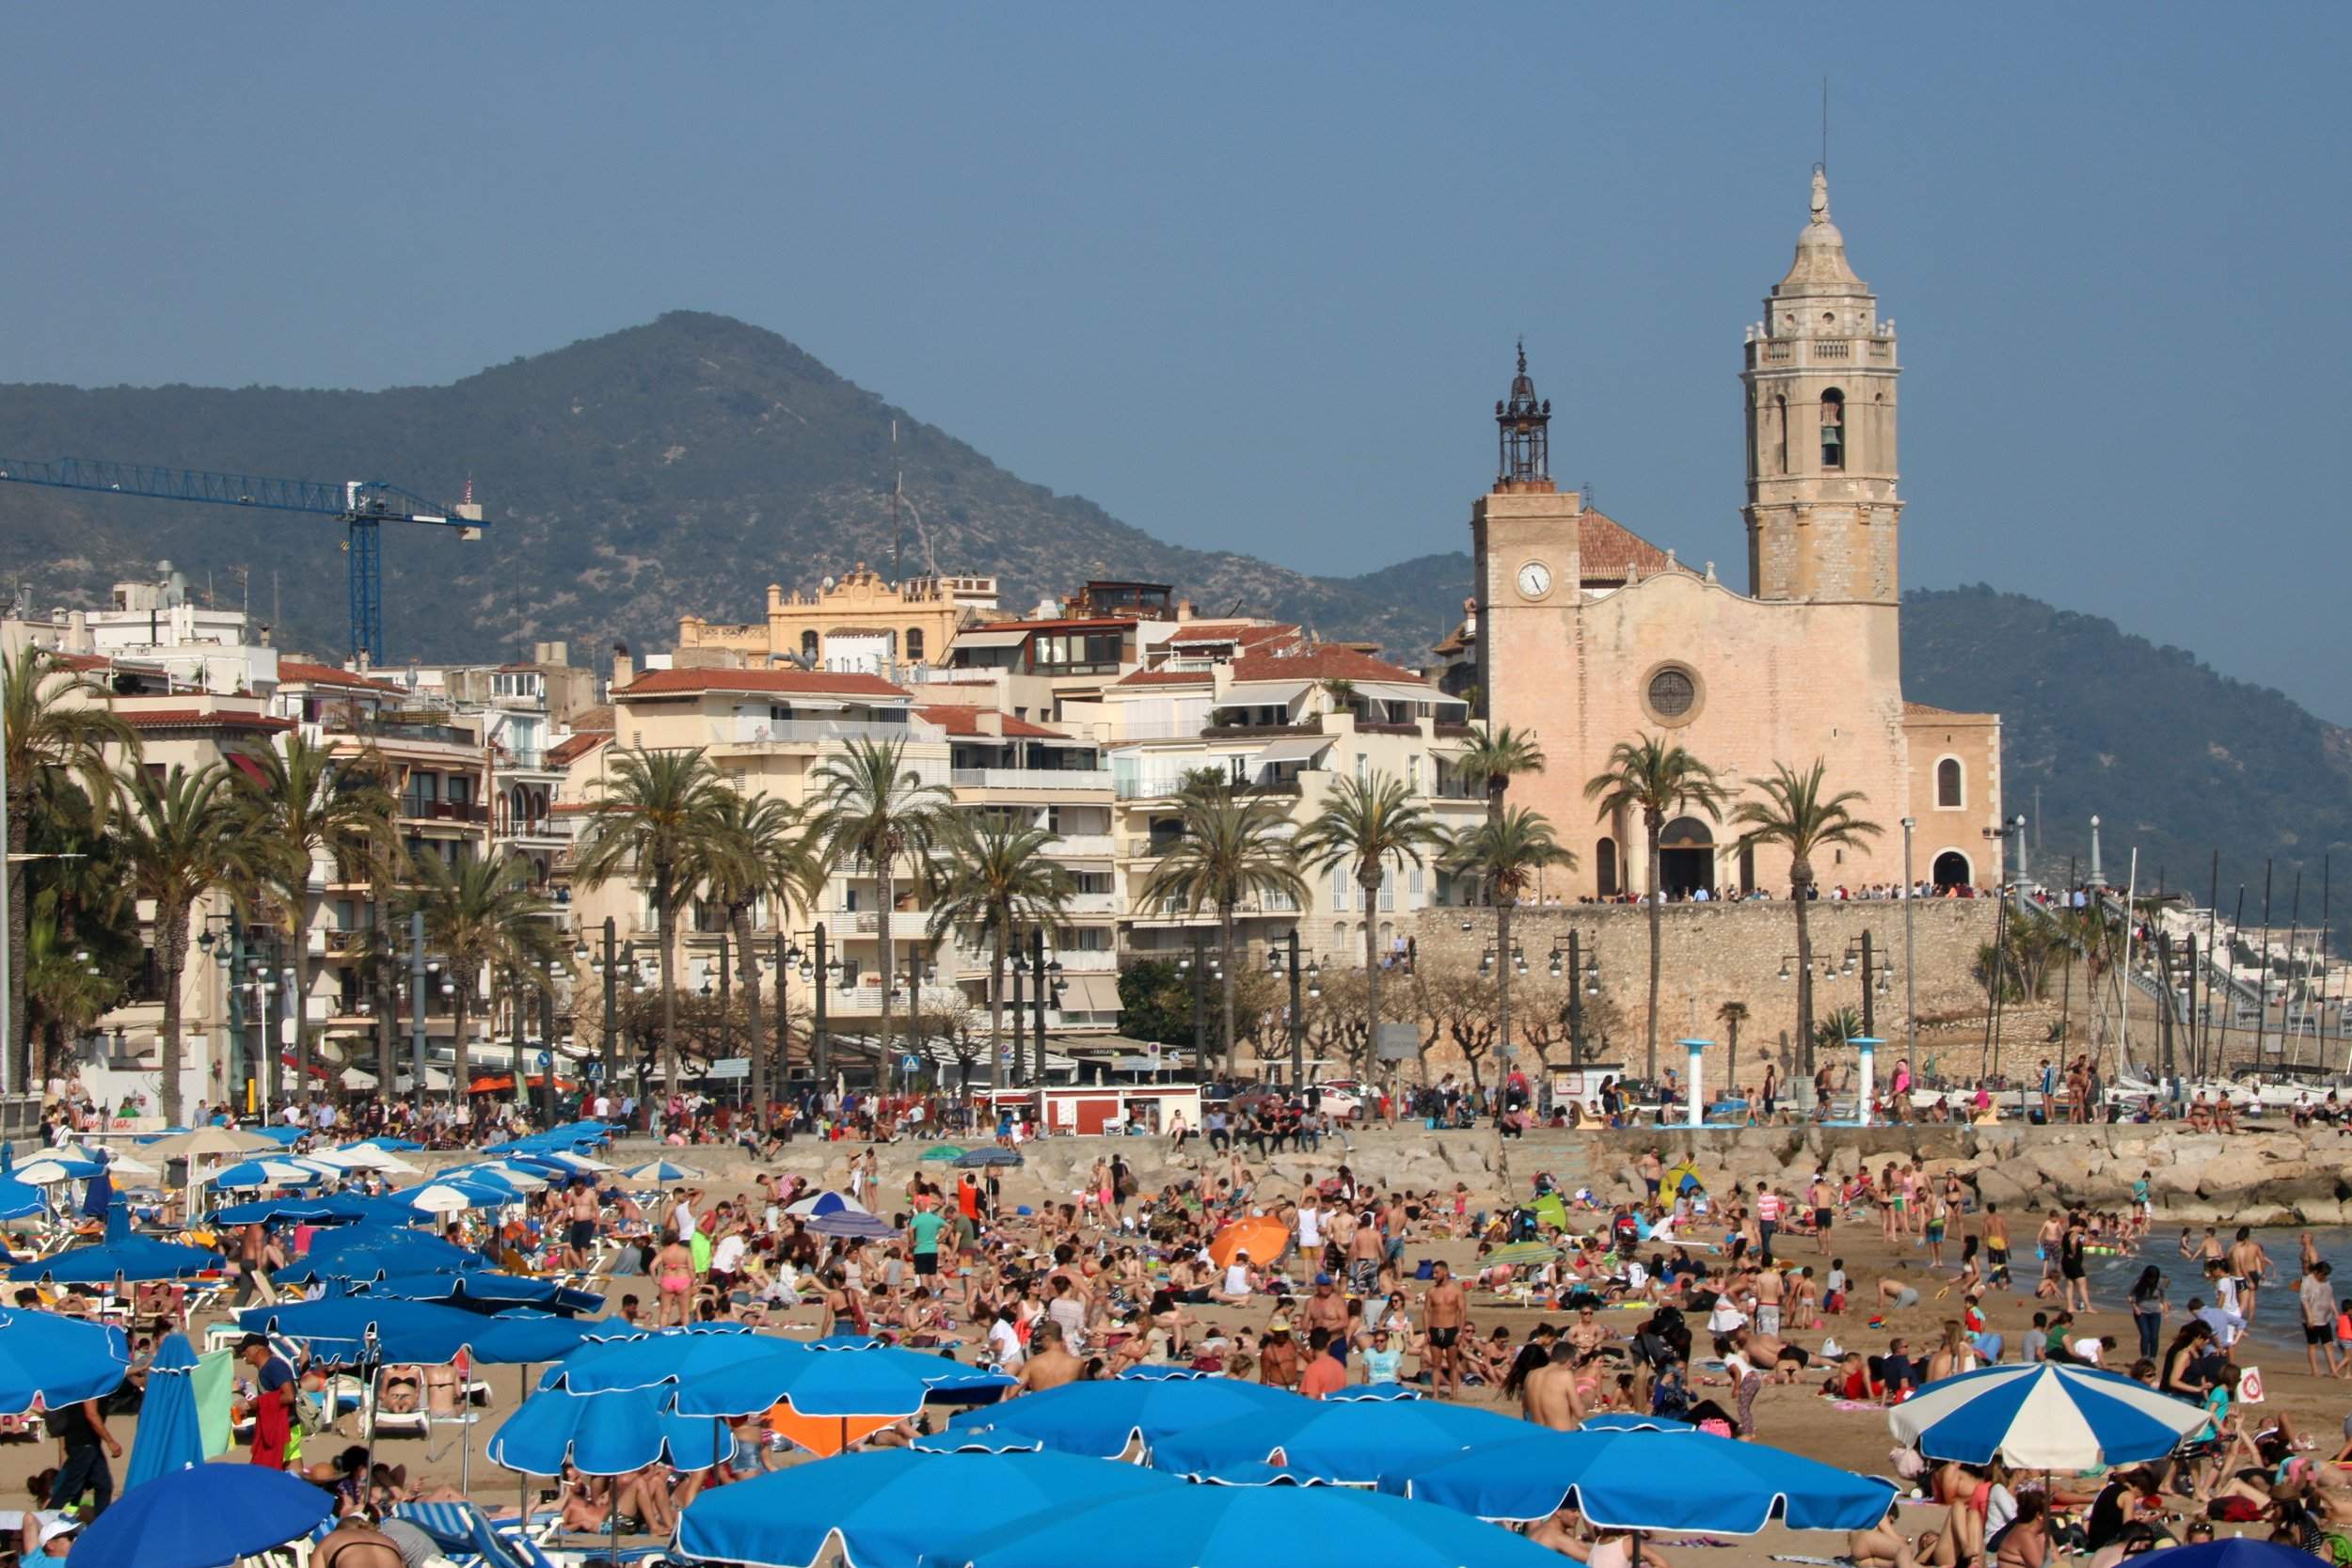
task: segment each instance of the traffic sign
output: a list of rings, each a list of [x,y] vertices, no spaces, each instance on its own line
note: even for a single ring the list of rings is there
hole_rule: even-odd
[[[710,1066],[707,1076],[713,1079],[748,1079],[751,1063],[748,1058],[738,1057],[716,1060]]]
[[[537,1065],[541,1069],[548,1069],[552,1064],[551,1053],[546,1051],[538,1053]]]

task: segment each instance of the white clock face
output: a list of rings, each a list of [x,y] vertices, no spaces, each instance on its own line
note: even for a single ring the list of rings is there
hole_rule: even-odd
[[[1548,594],[1551,587],[1551,575],[1549,569],[1540,562],[1528,562],[1518,570],[1517,580],[1518,589],[1522,595],[1529,598],[1540,598]]]

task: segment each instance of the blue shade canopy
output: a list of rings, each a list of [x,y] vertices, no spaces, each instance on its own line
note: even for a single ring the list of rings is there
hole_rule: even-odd
[[[1417,1470],[1476,1445],[1512,1441],[1529,1433],[1529,1423],[1514,1416],[1436,1401],[1360,1402],[1331,1405],[1301,1399],[1298,1408],[1277,1408],[1168,1433],[1151,1444],[1152,1467],[1189,1477],[1223,1479],[1228,1471],[1279,1460],[1283,1465],[1345,1482],[1370,1486],[1385,1474]]]
[[[194,1384],[199,1361],[183,1334],[172,1333],[162,1338],[151,1362],[144,1396],[138,1408],[134,1445],[123,1481],[126,1489],[137,1487],[167,1473],[207,1463]]]
[[[1530,1436],[1468,1449],[1452,1459],[1382,1478],[1384,1489],[1491,1521],[1528,1522],[1549,1516],[1572,1497],[1584,1516],[1603,1528],[1755,1534],[1776,1516],[1792,1528],[1848,1530],[1867,1528],[1882,1520],[1894,1493],[1893,1485],[1765,1446],[1687,1432],[1538,1432]]]
[[[1116,1379],[1136,1381],[1196,1381],[1213,1377],[1219,1374],[1188,1366],[1169,1364],[1138,1364],[1122,1370],[1115,1374]]]
[[[1012,1386],[1016,1379],[1007,1374],[958,1361],[946,1354],[883,1345],[872,1338],[850,1344],[862,1337],[837,1336],[806,1342],[802,1348],[821,1353],[855,1354],[862,1362],[895,1367],[928,1386],[934,1397],[986,1399]]]
[[[718,1370],[770,1355],[782,1341],[749,1332],[742,1324],[727,1324],[687,1330],[664,1329],[586,1342],[548,1369],[539,1384],[542,1388],[567,1388],[575,1392],[596,1392],[679,1383]]]
[[[680,1416],[667,1409],[667,1388],[637,1388],[582,1395],[558,1388],[532,1393],[494,1433],[485,1450],[494,1463],[529,1475],[557,1476],[568,1463],[589,1475],[620,1476],[665,1460],[691,1470],[723,1462],[734,1454],[735,1443],[725,1421]]]
[[[1324,1403],[1383,1402],[1419,1401],[1426,1397],[1419,1387],[1402,1383],[1354,1385],[1323,1396]]]
[[[80,1535],[70,1555],[81,1568],[228,1568],[245,1556],[265,1551],[309,1534],[331,1513],[333,1495],[288,1472],[251,1465],[211,1464],[171,1472],[126,1491]]]
[[[148,1282],[182,1279],[222,1268],[221,1255],[205,1249],[131,1234],[128,1208],[118,1205],[108,1216],[105,1238],[102,1243],[73,1247],[62,1253],[12,1266],[6,1275],[10,1282],[49,1280],[60,1283],[104,1283],[119,1277],[128,1282]]]
[[[251,1223],[344,1224],[358,1221],[371,1212],[369,1200],[356,1194],[339,1193],[311,1196],[294,1196],[262,1198],[215,1210],[210,1219],[215,1224],[241,1225]]]
[[[2142,1555],[2135,1568],[2307,1568],[2313,1555],[2290,1546],[2248,1536],[2218,1539],[2199,1544],[2168,1548]]]
[[[0,1223],[40,1215],[48,1212],[48,1202],[39,1188],[11,1178],[0,1177]]]
[[[1692,1423],[1662,1416],[1644,1415],[1629,1412],[1607,1412],[1585,1417],[1578,1430],[1588,1432],[1635,1432],[1639,1431],[1695,1433],[1699,1430]]]
[[[485,1268],[462,1273],[396,1273],[349,1282],[354,1292],[378,1298],[443,1303],[479,1312],[495,1312],[521,1305],[566,1316],[602,1312],[606,1300],[596,1292],[564,1286],[555,1280],[515,1275]]]
[[[809,1568],[825,1555],[828,1542],[838,1536],[843,1556],[856,1568],[915,1568],[941,1537],[943,1521],[953,1520],[959,1532],[985,1531],[1044,1512],[1129,1497],[1152,1497],[1172,1512],[1185,1497],[1184,1483],[1141,1468],[1057,1454],[935,1454],[901,1449],[851,1453],[705,1492],[681,1514],[677,1544],[685,1556],[770,1568]]]
[[[104,1396],[119,1388],[130,1361],[127,1340],[121,1329],[41,1310],[0,1308],[0,1410],[22,1415],[39,1404],[51,1408]]]
[[[1018,1166],[1024,1164],[1023,1158],[1017,1150],[1000,1146],[992,1146],[972,1150],[955,1159],[952,1163],[956,1168],[982,1168],[992,1166]]]
[[[998,1429],[987,1424],[958,1426],[952,1424],[944,1431],[915,1437],[909,1446],[912,1449],[929,1453],[1039,1454],[1046,1449],[1042,1440],[1028,1433]],[[1099,1463],[1089,1458],[1086,1463]]]
[[[1287,1410],[1308,1402],[1284,1390],[1226,1379],[1208,1381],[1135,1381],[1116,1379],[1071,1384],[983,1410],[965,1412],[950,1419],[950,1428],[988,1425],[1001,1435],[1033,1435],[1049,1449],[1098,1458],[1119,1457],[1138,1437],[1148,1448],[1170,1434],[1209,1423]]]
[[[962,1529],[944,1514],[933,1518],[928,1562],[945,1568],[1055,1568],[1115,1560],[1123,1568],[1263,1568],[1271,1560],[1297,1568],[1556,1568],[1559,1556],[1513,1533],[1462,1514],[1370,1492],[1332,1486],[1255,1485],[1196,1487],[1179,1497],[1149,1492],[1019,1519],[984,1530]]]
[[[310,1130],[305,1127],[278,1124],[254,1127],[246,1130],[260,1136],[270,1139],[283,1147],[291,1147],[308,1135]]]
[[[834,1353],[816,1352],[800,1345],[770,1338],[759,1341],[766,1354],[734,1360],[680,1381],[675,1404],[681,1414],[712,1417],[739,1417],[757,1413],[787,1400],[795,1412],[805,1417],[904,1417],[915,1413],[935,1394],[1009,1388],[1014,1380],[1000,1374],[981,1372],[943,1358],[882,1350]]]
[[[465,1350],[484,1363],[518,1363],[554,1360],[581,1345],[588,1324],[555,1318],[502,1319],[421,1302],[340,1297],[247,1309],[237,1314],[239,1324],[249,1332],[270,1333],[303,1342],[322,1360],[350,1365],[365,1360],[445,1365]],[[373,1356],[367,1344],[371,1328],[376,1337]]]
[[[481,1256],[433,1234],[392,1226],[362,1225],[316,1238],[303,1261],[273,1276],[279,1282],[305,1283],[323,1277],[364,1278],[389,1274],[447,1273],[489,1269],[490,1265]]]
[[[1931,1383],[1889,1412],[1890,1430],[1930,1457],[1981,1465],[1997,1455],[2017,1468],[2077,1470],[2162,1458],[2205,1423],[2202,1408],[2112,1372],[2046,1362],[1994,1366]]]
[[[373,1148],[387,1152],[399,1152],[421,1151],[426,1147],[421,1142],[402,1137],[384,1135],[340,1146],[345,1151],[360,1148]]]
[[[205,1178],[215,1189],[231,1190],[262,1188],[311,1188],[329,1182],[329,1174],[324,1169],[283,1158],[265,1158],[241,1162],[222,1167]]]

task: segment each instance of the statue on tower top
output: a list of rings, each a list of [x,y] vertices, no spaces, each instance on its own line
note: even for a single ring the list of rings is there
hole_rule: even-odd
[[[1818,163],[1812,171],[1810,207],[1811,223],[1821,224],[1829,222],[1829,203],[1825,167]]]

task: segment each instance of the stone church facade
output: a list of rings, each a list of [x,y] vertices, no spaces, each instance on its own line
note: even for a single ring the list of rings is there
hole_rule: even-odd
[[[1860,791],[1858,813],[1885,830],[1867,850],[1844,850],[1814,866],[1822,893],[1903,881],[1903,817],[1914,818],[1913,876],[1952,885],[1996,886],[2002,877],[1998,716],[1946,712],[1903,699],[1899,637],[1899,356],[1894,327],[1851,268],[1819,170],[1792,265],[1765,299],[1765,319],[1748,327],[1742,360],[1748,557],[1745,593],[1648,545],[1549,478],[1549,404],[1538,399],[1522,354],[1509,399],[1498,404],[1498,480],[1471,507],[1475,580],[1468,633],[1489,722],[1534,733],[1549,758],[1545,771],[1512,781],[1509,802],[1542,812],[1581,863],[1565,879],[1578,895],[1647,892],[1645,829],[1639,820],[1597,821],[1583,788],[1619,741],[1664,734],[1716,768],[1734,804],[1780,762],[1801,770],[1823,759],[1826,791]],[[1669,889],[1788,890],[1786,852],[1736,850],[1734,831],[1699,812],[1666,825],[1661,881]]]

